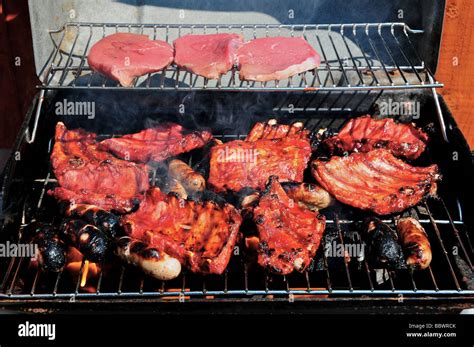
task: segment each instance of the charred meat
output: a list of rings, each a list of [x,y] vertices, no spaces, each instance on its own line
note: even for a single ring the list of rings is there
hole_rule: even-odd
[[[123,224],[128,234],[133,238],[141,240],[151,247],[167,254],[179,260],[182,265],[186,266],[193,272],[200,273],[221,274],[225,269],[228,263],[237,238],[241,221],[241,216],[233,206],[226,204],[222,207],[211,201],[200,202],[183,200],[171,194],[167,195],[157,188],[152,188],[147,192],[146,197],[136,212],[123,216]]]
[[[366,115],[366,116],[350,119],[337,135],[327,139],[323,142],[332,154],[341,154],[345,152],[367,152],[377,148],[385,148],[391,151],[394,156],[410,159],[416,159],[424,152],[428,139],[428,135],[421,130],[417,128],[412,124],[407,124],[397,123],[391,118],[387,118],[378,120]]]
[[[366,257],[369,264],[374,268],[386,268],[391,270],[404,268],[406,267],[402,249],[398,241],[397,233],[386,224],[376,217],[372,217],[365,220],[363,234],[363,238],[367,246]]]
[[[370,210],[380,215],[385,215],[402,211],[409,207],[417,204],[426,197],[436,195],[437,182],[441,177],[436,164],[426,167],[414,167],[396,158],[387,149],[378,149],[365,153],[353,153],[346,157],[333,157],[328,161],[317,160],[313,161],[311,167],[313,175],[321,186],[338,200],[351,206],[366,210]]]
[[[405,254],[407,265],[417,270],[421,270],[425,269],[430,265],[432,257],[431,247],[425,230],[417,220],[413,218],[402,218],[398,220],[396,229],[400,238]]]
[[[301,207],[289,198],[276,177],[272,176],[269,180],[267,187],[257,206],[254,210],[254,220],[257,226],[259,237],[258,263],[276,274],[287,275],[294,271],[303,272],[310,264],[319,246],[325,227],[325,217]]]
[[[212,134],[207,131],[192,131],[184,129],[182,126],[174,123],[166,123],[155,127],[146,129],[138,133],[125,135],[119,137],[103,140],[100,144],[100,149],[110,152],[122,159],[139,163],[160,162],[170,157],[202,147],[212,139]]]
[[[99,228],[105,232],[110,239],[114,239],[121,233],[120,218],[114,214],[110,212],[93,205],[79,204],[76,205],[72,204],[66,209],[65,214],[70,217],[82,219],[88,223],[93,225]]]
[[[66,246],[60,238],[57,230],[51,225],[46,223],[42,223],[34,221],[25,228],[25,233],[34,245],[35,243],[38,248],[36,259],[40,268],[44,271],[58,272],[63,269],[66,263]]]
[[[100,262],[105,258],[110,242],[110,240],[104,232],[95,226],[79,219],[65,219],[60,227],[60,231],[73,247],[74,247],[88,260],[94,262]]]
[[[148,174],[145,166],[118,159],[111,154],[98,149],[95,134],[87,132],[81,129],[68,130],[63,123],[59,122],[56,127],[55,142],[51,156],[53,170],[60,186],[48,192],[59,200],[68,201],[77,204],[88,204],[95,205],[108,211],[113,210],[120,212],[126,212],[132,210],[138,203],[142,193],[148,189]]]
[[[274,120],[267,123],[257,123],[251,131],[246,141],[238,140],[232,141],[212,147],[211,151],[210,170],[208,184],[218,192],[231,191],[238,191],[244,188],[264,189],[269,176],[276,175],[282,182],[289,181],[302,182],[303,174],[311,154],[311,148],[307,132],[299,122],[293,125],[278,125]]]

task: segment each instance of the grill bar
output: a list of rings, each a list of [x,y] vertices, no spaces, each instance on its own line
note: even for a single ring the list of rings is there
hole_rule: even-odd
[[[112,32],[133,32],[147,35],[154,39],[161,39],[170,43],[180,36],[191,33],[202,34],[210,30],[217,33],[225,31],[218,25],[169,25],[147,24],[85,23],[68,23],[62,29],[49,31],[54,45],[54,49],[44,67],[39,89],[72,89],[163,90],[182,90],[191,91],[208,90],[231,91],[306,91],[325,90],[344,91],[359,90],[425,88],[442,87],[441,83],[430,79],[432,75],[418,55],[409,36],[423,33],[419,30],[413,30],[403,23],[371,23],[316,25],[246,25],[234,24],[226,26],[225,32],[234,32],[242,34],[245,40],[278,35],[296,37],[303,36],[322,56],[321,66],[314,70],[302,73],[282,81],[254,82],[239,80],[236,67],[216,80],[211,80],[186,72],[182,73],[174,64],[161,72],[146,75],[135,79],[132,87],[125,88],[90,69],[86,57],[91,45]]]
[[[444,200],[432,200],[433,204],[437,201],[441,201],[440,207],[446,212],[447,219],[436,218],[425,205],[427,213],[418,218],[425,227],[430,237],[437,237],[445,255],[441,256],[440,252],[433,253],[435,261],[427,270],[410,272],[406,270],[396,272],[395,277],[388,273],[388,279],[383,283],[375,283],[372,278],[375,270],[370,268],[365,260],[359,263],[360,270],[356,271],[345,262],[343,268],[338,270],[330,267],[323,251],[323,266],[321,270],[281,277],[271,275],[263,271],[258,272],[242,258],[234,257],[225,273],[213,280],[208,277],[183,272],[179,279],[169,282],[158,282],[139,273],[133,268],[119,266],[116,272],[105,271],[105,267],[101,266],[96,278],[88,279],[88,287],[96,283],[92,290],[81,287],[81,280],[85,262],[83,259],[76,280],[72,285],[68,284],[69,277],[60,272],[53,280],[54,288],[50,291],[40,284],[48,276],[35,269],[31,276],[32,281],[20,293],[14,290],[18,277],[27,266],[22,266],[22,259],[8,263],[0,293],[0,299],[17,299],[34,298],[44,300],[53,298],[78,299],[122,297],[132,299],[136,297],[155,298],[188,298],[249,297],[258,296],[263,298],[270,296],[309,295],[317,301],[321,295],[341,296],[348,295],[356,299],[366,295],[390,296],[395,295],[429,295],[441,297],[455,294],[460,295],[473,295],[474,291],[460,287],[460,278],[454,271],[450,256],[446,251],[445,240],[441,240],[441,233],[449,231],[448,235],[459,235],[462,230],[467,234],[461,214],[451,215]],[[34,180],[34,184],[39,187],[35,191],[38,197],[36,205],[39,209],[51,198],[44,193],[57,184],[51,173],[47,173],[46,178]],[[347,228],[360,220],[352,218],[342,218],[337,214],[331,219],[327,219],[327,225],[337,229],[341,244],[342,227]],[[445,278],[438,277],[439,283],[435,278],[435,274],[441,275],[443,263],[447,263],[451,275],[447,279],[452,283],[446,283]],[[226,140],[245,138],[244,134],[218,134],[214,136]],[[323,123],[321,117],[313,127],[333,127],[334,119]],[[151,183],[155,183],[158,175],[154,170],[150,175]],[[463,254],[468,255],[469,248],[464,247]],[[393,219],[388,219],[383,221],[393,225]],[[193,159],[191,155],[188,162],[192,165]],[[406,282],[400,277],[406,274]],[[457,241],[463,245],[461,236]],[[440,210],[433,206],[433,212]],[[321,247],[325,249],[324,238]],[[303,122],[309,127],[310,123]],[[24,225],[29,221],[23,220]],[[49,151],[53,148],[50,144]]]
[[[444,254],[449,267],[449,269],[456,287],[459,290],[461,290],[459,283],[457,279],[450,259],[444,243],[441,237],[441,234],[437,225],[434,220],[427,204],[425,202],[425,207],[436,235],[441,247]]]

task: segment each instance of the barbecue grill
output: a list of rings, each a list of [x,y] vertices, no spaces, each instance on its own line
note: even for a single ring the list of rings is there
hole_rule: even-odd
[[[166,308],[172,302],[195,302],[235,309],[232,304],[268,302],[284,307],[283,301],[307,303],[306,309],[324,310],[334,304],[344,307],[391,305],[409,309],[408,301],[428,310],[443,305],[455,310],[472,306],[474,297],[472,231],[474,221],[467,208],[472,199],[466,186],[472,186],[471,152],[442,98],[436,94],[435,88],[444,87],[434,76],[444,3],[426,7],[423,18],[410,19],[410,23],[385,21],[387,14],[372,17],[383,21],[333,24],[171,24],[70,22],[49,31],[46,43],[44,33],[34,34],[36,55],[44,63],[37,69],[41,82],[16,142],[15,148],[3,174],[3,227],[0,236],[3,241],[23,242],[23,228],[33,220],[57,222],[60,216],[58,203],[45,193],[57,185],[49,160],[56,121],[63,121],[69,129],[79,127],[105,138],[138,131],[157,121],[173,121],[191,129],[211,128],[215,137],[225,141],[244,138],[254,123],[274,118],[287,125],[300,120],[313,134],[323,129],[337,133],[349,117],[368,114],[380,115],[380,106],[390,100],[408,104],[415,102],[420,105],[420,114],[391,115],[402,121],[413,121],[421,128],[432,124],[433,131],[427,152],[417,162],[420,166],[437,163],[444,178],[439,187],[439,198],[432,198],[402,213],[417,218],[426,230],[433,250],[433,261],[428,269],[421,271],[398,270],[394,272],[371,268],[365,260],[334,263],[324,255],[324,239],[311,270],[286,276],[272,275],[249,261],[244,248],[239,244],[224,275],[197,275],[184,270],[178,278],[165,282],[148,277],[137,270],[110,259],[98,265],[96,274],[89,276],[84,273],[93,271],[85,259],[77,259],[77,270],[48,273],[30,267],[28,258],[12,258],[0,263],[0,305],[12,307],[49,306],[69,303],[137,305],[151,301]],[[208,80],[172,65],[162,72],[142,76],[127,88],[91,70],[86,59],[90,47],[101,38],[116,32],[140,33],[169,42],[185,34],[224,33],[241,33],[245,39],[272,36],[303,36],[321,55],[322,63],[318,68],[281,81],[252,82],[240,81],[235,68],[217,80]],[[344,244],[351,233],[360,229],[359,222],[371,214],[345,206],[337,205],[321,212],[327,217],[326,233],[337,233],[337,243]],[[95,102],[95,118],[55,114],[55,105],[64,100],[78,104]],[[203,158],[194,153],[182,156],[192,166],[198,165]],[[152,171],[150,177],[151,186],[157,181],[157,173]],[[435,57],[426,47],[434,40]],[[390,218],[383,221],[393,226],[396,219]],[[39,20],[32,14],[33,28]],[[363,241],[356,237],[352,241],[358,245]],[[51,47],[46,55],[44,47]],[[30,2],[32,10],[37,6]]]

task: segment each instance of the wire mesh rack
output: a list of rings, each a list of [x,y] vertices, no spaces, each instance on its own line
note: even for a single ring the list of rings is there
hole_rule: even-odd
[[[37,268],[30,268],[28,258],[14,258],[7,264],[0,282],[0,300],[97,300],[115,298],[126,300],[144,299],[167,300],[217,300],[237,298],[241,300],[270,300],[285,298],[289,300],[308,298],[316,301],[349,297],[354,300],[365,300],[369,297],[381,297],[426,296],[439,297],[454,296],[461,297],[473,295],[474,291],[465,286],[462,280],[463,275],[458,271],[459,259],[453,255],[452,248],[456,246],[472,272],[473,247],[464,222],[460,203],[453,195],[429,200],[411,209],[408,214],[416,217],[426,230],[433,252],[433,261],[427,269],[421,271],[373,269],[365,259],[348,261],[344,256],[340,265],[331,265],[331,259],[322,251],[327,248],[323,237],[320,253],[312,270],[285,276],[273,275],[260,268],[241,252],[234,253],[226,270],[222,275],[209,275],[205,276],[183,271],[178,278],[168,282],[160,281],[147,276],[135,269],[110,260],[102,264],[93,264],[82,258],[76,261],[75,271],[63,270],[58,273],[46,273]],[[326,233],[337,233],[336,242],[343,245],[348,235],[353,235],[360,215],[354,214],[352,219],[341,213],[322,210],[327,219]],[[53,211],[56,201],[45,193],[58,184],[50,170],[46,176],[35,180],[32,193],[35,208]],[[216,138],[226,141],[245,138],[245,134],[217,134]],[[150,171],[150,185],[156,185],[156,172]],[[315,126],[304,125],[313,129],[329,125],[318,121]],[[393,227],[396,219],[390,218],[382,220]],[[350,239],[356,244],[363,244],[359,236]],[[24,211],[22,223],[27,224]],[[190,155],[189,164],[194,162]],[[345,211],[352,209],[345,206]],[[51,151],[52,139],[49,146]]]
[[[423,31],[410,29],[405,23],[370,23],[323,25],[179,25],[91,23],[68,23],[62,29],[49,31],[54,46],[49,58],[40,73],[41,84],[38,88],[49,89],[144,89],[193,91],[204,90],[239,91],[278,91],[355,90],[427,88],[442,87],[441,83],[437,82],[418,54],[411,36],[423,34]],[[264,82],[256,82],[239,80],[238,65],[216,80],[210,80],[181,69],[173,64],[160,72],[145,75],[135,79],[131,87],[122,87],[118,83],[92,70],[88,64],[87,56],[91,46],[102,38],[115,32],[130,32],[148,35],[151,39],[161,39],[171,44],[176,38],[189,34],[240,33],[246,41],[257,38],[273,36],[304,37],[321,55],[321,65],[317,68],[294,76],[287,79]]]

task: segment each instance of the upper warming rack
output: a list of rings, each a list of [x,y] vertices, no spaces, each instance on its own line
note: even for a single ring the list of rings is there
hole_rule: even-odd
[[[411,36],[423,33],[423,31],[410,29],[405,23],[369,23],[325,25],[199,25],[68,23],[61,30],[49,31],[54,47],[40,74],[42,83],[39,87],[43,89],[117,89],[122,90],[139,89],[196,91],[201,90],[246,91],[303,91],[326,90],[331,91],[389,89],[424,88],[443,87],[433,77],[415,49]],[[131,87],[124,87],[100,74],[92,71],[87,62],[87,56],[92,45],[102,38],[116,32],[128,32],[146,34],[151,38],[164,40],[171,44],[176,38],[188,34],[239,33],[247,40],[270,36],[302,36],[317,50],[321,57],[321,64],[317,69],[302,73],[285,80],[264,82],[253,82],[240,80],[237,66],[218,80],[210,80],[180,69],[173,65],[161,72],[146,75],[136,79]]]

